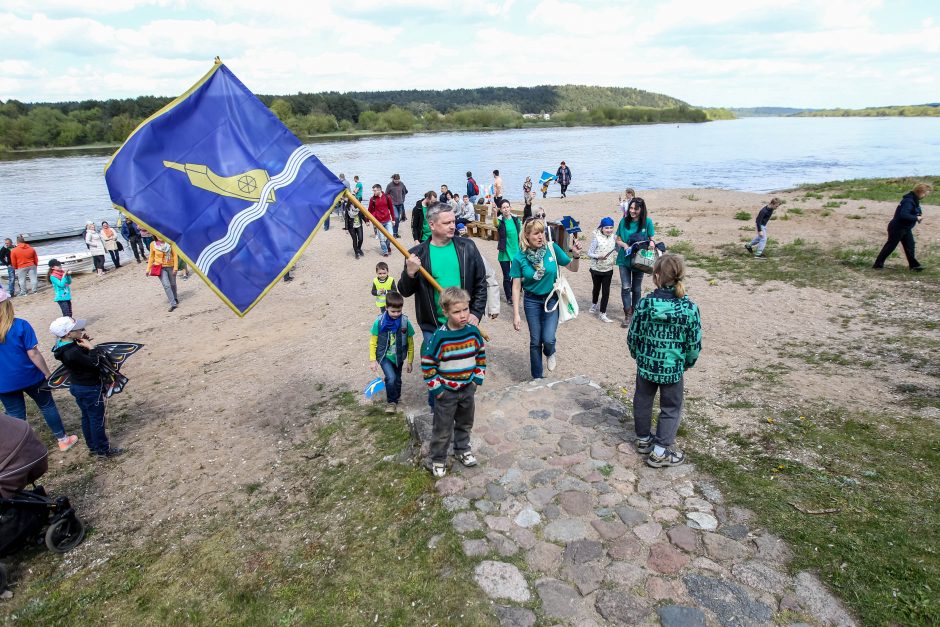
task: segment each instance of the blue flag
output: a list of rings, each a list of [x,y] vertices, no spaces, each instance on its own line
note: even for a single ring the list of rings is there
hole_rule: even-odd
[[[244,316],[296,262],[346,187],[223,64],[217,62],[211,71],[185,93],[142,123],[113,155],[104,172],[114,207],[162,238],[175,244],[181,255],[209,285],[239,316]]]

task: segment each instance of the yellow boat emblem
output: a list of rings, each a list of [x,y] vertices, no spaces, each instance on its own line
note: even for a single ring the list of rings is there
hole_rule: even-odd
[[[263,187],[270,177],[265,169],[254,169],[243,173],[225,177],[214,173],[208,166],[201,164],[184,164],[167,161],[162,161],[165,167],[177,170],[186,173],[190,182],[194,186],[220,195],[238,198],[249,201],[258,201]],[[275,202],[275,194],[272,189],[267,197],[268,202]]]

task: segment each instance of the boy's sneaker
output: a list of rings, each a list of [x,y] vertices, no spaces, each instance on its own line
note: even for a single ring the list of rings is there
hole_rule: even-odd
[[[753,253],[753,249],[750,243],[745,243],[744,246],[748,253],[754,254]]]
[[[447,471],[445,463],[436,462],[432,462],[430,470],[433,477],[438,479],[446,476]]]
[[[550,371],[554,371],[557,365],[557,359],[554,353],[547,357],[547,369]]]
[[[397,404],[393,403],[387,403],[387,404],[385,408],[385,413],[388,414],[393,414],[397,412]]]
[[[68,435],[58,440],[58,444],[59,450],[63,452],[67,451],[75,445],[78,441],[78,435]]]
[[[600,321],[604,322],[605,323],[610,323],[615,322],[607,316],[606,313],[601,313],[599,316]]]
[[[653,449],[654,445],[652,436],[649,436],[645,438],[637,438],[635,442],[636,449],[639,454],[648,455]]]
[[[471,451],[466,451],[458,454],[455,454],[455,458],[465,467],[472,467],[477,465],[478,461],[475,457]]]
[[[656,455],[655,451],[650,452],[649,456],[646,461],[647,465],[654,468],[675,466],[680,465],[685,462],[684,454],[678,450],[666,449],[662,455]]]
[[[590,312],[591,314],[595,314],[598,313],[598,306],[596,303],[591,305]]]

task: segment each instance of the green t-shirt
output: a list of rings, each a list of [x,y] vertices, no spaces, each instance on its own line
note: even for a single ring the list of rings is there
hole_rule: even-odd
[[[626,218],[622,218],[617,228],[616,235],[625,243],[629,242],[629,237],[641,230],[645,230],[646,236],[653,237],[655,234],[654,224],[651,218],[647,218],[645,229],[639,229],[639,222],[631,222],[628,228],[626,224]],[[618,251],[616,265],[621,266],[630,265],[624,249],[618,246]]]
[[[525,291],[538,296],[544,296],[552,291],[558,272],[558,263],[565,267],[571,262],[571,258],[557,244],[551,243],[553,253],[547,250],[542,260],[544,270],[543,276],[537,281],[534,277],[536,269],[521,250],[511,261],[510,278],[521,278],[522,286]]]
[[[423,219],[423,222],[420,241],[423,242],[428,240],[431,236],[431,229],[429,223],[427,219],[427,208],[422,206],[421,211]]]
[[[445,246],[436,246],[429,242],[430,269],[432,276],[443,288],[452,287],[461,287],[461,278],[458,258],[453,241],[449,241]],[[435,292],[434,297],[435,308],[437,313],[438,322],[442,324],[447,321],[439,303],[439,293]]]
[[[519,252],[519,239],[518,230],[514,218],[504,219],[506,238],[506,242],[505,251],[498,252],[498,261],[511,261]]]
[[[393,363],[397,363],[397,347],[396,343],[397,334],[389,334],[389,343],[385,357]],[[374,336],[378,336],[379,332],[379,326],[383,316],[379,316],[374,322],[370,333]],[[407,322],[407,337],[414,337],[415,331],[409,319]],[[382,356],[377,355],[377,360],[381,362]]]

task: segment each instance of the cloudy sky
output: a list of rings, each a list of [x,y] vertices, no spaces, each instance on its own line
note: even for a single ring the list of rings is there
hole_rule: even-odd
[[[568,83],[633,87],[664,93],[701,106],[855,107],[940,102],[940,0],[754,0],[706,2],[702,0],[482,0],[345,0],[341,2],[318,0],[5,0],[0,5],[0,100],[55,101],[151,95],[176,96],[207,72],[217,54],[255,93],[284,94],[300,92],[529,85]]]

